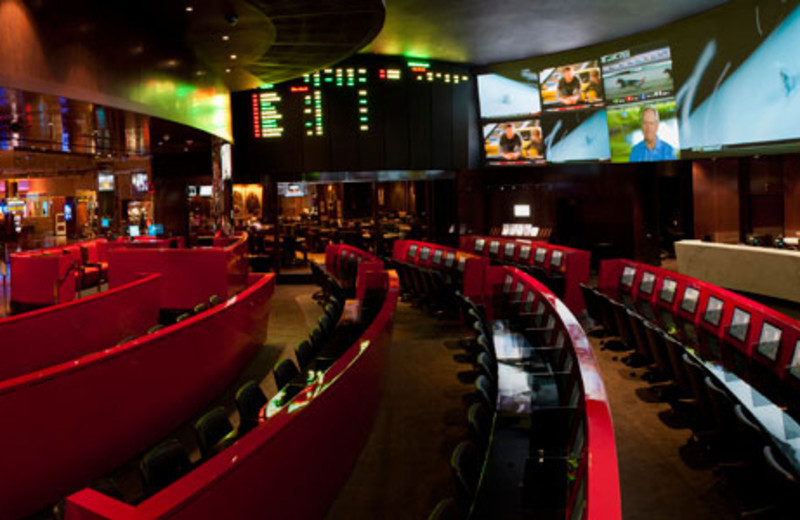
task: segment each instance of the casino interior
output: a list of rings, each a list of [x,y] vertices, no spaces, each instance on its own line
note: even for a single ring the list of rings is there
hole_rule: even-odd
[[[583,520],[796,519],[800,476],[800,123],[800,0],[700,0],[592,2],[360,0],[196,0],[131,2],[0,0],[0,417],[0,520],[492,519]]]

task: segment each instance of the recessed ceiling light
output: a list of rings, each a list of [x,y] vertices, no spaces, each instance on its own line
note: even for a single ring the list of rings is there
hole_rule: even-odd
[[[229,35],[222,35],[222,37],[221,37],[223,41],[229,41],[230,38]]]
[[[235,60],[237,59],[237,55],[235,54],[231,54],[230,57],[231,60]]]
[[[226,73],[230,73],[231,71],[231,69],[230,68],[226,68],[225,71]]]
[[[186,12],[190,12],[190,13],[194,11],[194,7],[191,5],[187,5],[185,8]]]

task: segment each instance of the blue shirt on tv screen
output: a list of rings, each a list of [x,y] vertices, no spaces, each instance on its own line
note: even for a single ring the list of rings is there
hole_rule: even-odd
[[[667,143],[657,138],[655,146],[652,150],[647,146],[644,140],[633,147],[629,157],[629,162],[647,162],[656,161],[675,160],[676,156],[673,147]]]

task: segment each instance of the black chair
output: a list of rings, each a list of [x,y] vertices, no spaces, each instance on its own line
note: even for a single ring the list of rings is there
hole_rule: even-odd
[[[209,305],[204,302],[200,302],[202,303],[198,303],[193,309],[193,314],[198,314],[203,312],[209,309]]]
[[[491,433],[491,426],[492,418],[486,407],[481,403],[473,403],[468,410],[467,417],[468,428],[471,436],[477,445],[484,449],[488,446]]]
[[[208,304],[212,307],[217,305],[223,303],[223,299],[216,295],[217,294],[212,294],[208,299]]]
[[[657,370],[657,374],[653,374],[650,379],[657,380],[669,379],[674,380],[674,375],[668,357],[667,349],[663,332],[649,321],[645,321],[644,325],[647,347],[655,363]]]
[[[228,418],[227,414],[223,407],[217,407],[205,414],[195,423],[194,428],[198,444],[203,459],[217,453],[234,442],[236,438],[236,433]]]
[[[273,374],[277,388],[279,391],[299,375],[299,371],[293,360],[287,358],[279,362],[275,367],[273,371]]]
[[[462,512],[460,511],[456,502],[452,497],[439,501],[429,515],[427,520],[460,520],[464,518]]]
[[[626,309],[630,328],[636,352],[630,355],[625,359],[625,363],[632,366],[638,367],[652,364],[654,360],[650,350],[650,346],[645,328],[648,323],[644,317],[630,309]]]
[[[158,324],[151,327],[147,330],[147,334],[151,334],[156,332],[166,327],[162,324]]]
[[[192,466],[186,453],[180,442],[174,439],[170,439],[152,449],[141,459],[139,468],[144,490],[147,495],[152,495],[171,484],[190,471]]]
[[[695,402],[695,430],[701,432],[706,430],[712,426],[710,419],[712,413],[710,399],[704,381],[708,371],[697,361],[691,357],[688,353],[684,353],[682,359]]]
[[[686,348],[681,342],[668,334],[662,332],[664,339],[664,344],[672,370],[674,378],[680,392],[680,397],[692,397],[692,389],[682,361],[682,356],[685,352]]]
[[[192,313],[188,312],[187,312],[180,314],[176,319],[176,323],[179,323],[191,317],[192,315]]]
[[[614,320],[619,338],[623,341],[621,343],[614,343],[614,350],[629,350],[635,348],[635,340],[629,323],[626,306],[618,302],[610,299]],[[606,347],[610,346],[607,342]]]
[[[602,317],[600,305],[602,304],[598,300],[598,295],[595,289],[580,282],[580,287],[586,308],[587,315],[595,325],[602,326]]]
[[[474,499],[477,488],[480,472],[480,465],[475,445],[469,441],[463,441],[454,448],[451,458],[451,469],[458,494],[458,501],[463,511],[468,511]]]
[[[117,342],[116,345],[117,346],[121,345],[134,340],[138,337],[134,335],[132,335],[124,338]]]
[[[322,348],[325,342],[325,335],[321,329],[317,327],[310,333],[309,337],[309,341],[314,352],[319,352]]]
[[[480,374],[486,376],[490,381],[495,382],[497,381],[497,368],[496,363],[492,357],[486,352],[480,352],[477,357],[476,361],[476,365]]]
[[[332,331],[334,326],[334,322],[332,320],[331,316],[327,314],[323,314],[320,318],[318,322],[318,327],[321,331],[324,336],[328,336]]]
[[[235,395],[235,402],[240,418],[239,433],[241,435],[257,426],[259,422],[259,414],[261,410],[267,402],[267,398],[256,381],[249,381],[239,388]]]
[[[485,375],[479,375],[475,382],[475,386],[478,397],[488,409],[493,410],[496,408],[496,403],[495,399],[496,389],[490,380]]]
[[[733,444],[736,439],[737,425],[738,420],[734,410],[735,403],[729,395],[712,380],[711,376],[705,376],[704,381],[710,399],[713,424],[713,430],[720,433],[717,444],[723,449],[725,453],[731,453],[738,457],[737,450],[733,450]]]
[[[308,340],[304,340],[298,344],[295,348],[295,356],[300,369],[302,370],[306,368],[311,362],[314,358],[315,354],[312,347],[310,342]]]

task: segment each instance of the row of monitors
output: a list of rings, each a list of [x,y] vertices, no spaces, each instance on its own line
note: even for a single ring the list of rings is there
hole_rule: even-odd
[[[419,261],[426,262],[430,259],[432,264],[442,266],[449,269],[455,268],[457,271],[463,273],[465,269],[467,257],[463,255],[458,255],[455,251],[451,250],[435,249],[431,259],[431,248],[427,246],[423,246],[420,250],[418,244],[412,244],[407,251],[406,258],[413,261],[415,258]],[[419,256],[416,255],[419,251]]]
[[[764,320],[756,347],[758,353],[773,362],[777,362],[783,333],[783,328]],[[735,307],[727,331],[728,336],[742,343],[747,342],[752,314],[743,308]],[[712,295],[708,299],[703,315],[704,322],[713,327],[719,327],[723,314],[725,302],[721,299]],[[696,314],[700,295],[700,291],[697,287],[686,286],[683,293],[679,308],[684,312],[692,315]],[[665,276],[658,297],[661,302],[671,305],[675,300],[678,282]],[[638,290],[640,294],[652,295],[656,281],[656,275],[646,271],[642,276]],[[636,268],[632,266],[624,266],[620,280],[620,285],[632,290],[636,273]],[[797,339],[789,371],[795,378],[800,379],[800,339]]]
[[[564,252],[557,249],[553,249],[550,259],[550,266],[560,268],[563,264]],[[538,264],[544,264],[546,260],[548,249],[545,247],[537,247],[534,256],[534,261]],[[529,260],[532,246],[527,244],[520,244],[519,259],[523,261]],[[506,242],[504,249],[504,257],[514,257],[517,243],[513,242]],[[486,242],[485,238],[479,238],[475,240],[474,251],[477,253],[483,253]],[[500,248],[500,241],[491,241],[489,244],[489,255],[498,255]]]

